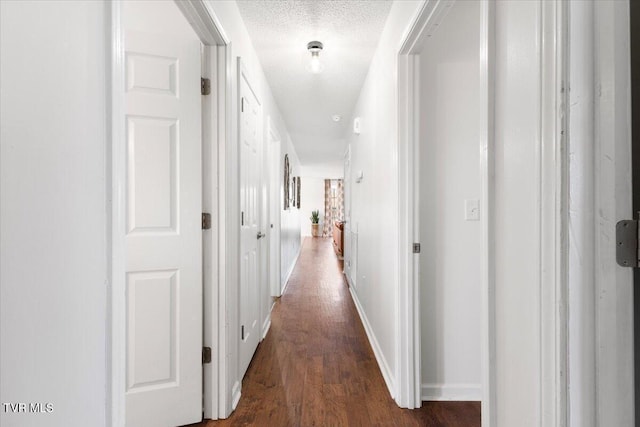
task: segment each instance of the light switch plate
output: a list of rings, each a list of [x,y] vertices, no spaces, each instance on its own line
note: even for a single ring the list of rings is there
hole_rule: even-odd
[[[359,135],[361,132],[361,118],[359,117],[355,117],[353,123],[353,133],[357,135]]]
[[[465,199],[465,221],[479,221],[479,199]]]

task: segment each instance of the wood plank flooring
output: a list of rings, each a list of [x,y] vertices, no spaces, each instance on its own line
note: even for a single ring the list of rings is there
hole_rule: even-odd
[[[400,409],[390,397],[341,271],[342,267],[335,254],[330,239],[308,238],[304,242],[302,251],[285,293],[273,308],[271,328],[266,338],[259,346],[243,382],[242,396],[234,413],[226,420],[204,422],[195,426],[203,427],[246,426],[284,427],[333,426],[480,426],[480,402],[425,402],[420,410]]]

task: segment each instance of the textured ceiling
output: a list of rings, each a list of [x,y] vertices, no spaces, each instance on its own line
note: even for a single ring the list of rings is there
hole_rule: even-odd
[[[302,165],[341,164],[345,148],[344,138],[346,129],[351,127],[350,119],[392,2],[378,0],[360,1],[356,0],[346,1],[239,0],[237,3],[279,108],[283,115]],[[320,40],[325,46],[319,57],[324,68],[321,74],[313,74],[307,70],[310,58],[306,45],[311,40]],[[333,115],[342,115],[342,120],[337,123],[332,120]]]

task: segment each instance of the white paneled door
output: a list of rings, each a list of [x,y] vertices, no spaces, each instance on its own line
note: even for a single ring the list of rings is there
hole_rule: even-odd
[[[155,34],[127,31],[125,35],[127,163],[126,299],[127,303],[126,398],[126,426],[131,427],[155,427],[184,425],[200,421],[202,416],[202,329],[201,138],[200,43],[196,36]]]
[[[269,280],[270,296],[277,297],[281,296],[280,271],[280,210],[282,205],[281,194],[281,183],[283,180],[281,177],[280,154],[281,141],[270,123],[269,128],[268,142],[269,162],[269,215]]]
[[[345,219],[343,230],[344,245],[343,252],[343,270],[346,276],[351,280],[352,284],[354,282],[352,274],[352,251],[351,200],[351,146],[349,145],[345,153],[344,158],[344,221]]]
[[[260,340],[260,297],[262,289],[261,283],[263,279],[260,258],[261,254],[260,247],[266,230],[261,229],[261,195],[262,185],[261,181],[262,167],[261,112],[261,106],[247,79],[244,67],[239,59],[238,63],[240,96],[239,129],[240,157],[241,164],[240,171],[241,244],[240,317],[240,377],[243,377]]]

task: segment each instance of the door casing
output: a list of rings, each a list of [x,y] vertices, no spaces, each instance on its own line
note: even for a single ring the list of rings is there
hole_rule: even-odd
[[[570,187],[571,195],[569,208],[571,229],[569,244],[568,298],[569,314],[568,318],[569,362],[568,425],[584,427],[607,426],[629,426],[637,424],[634,412],[633,339],[633,294],[638,291],[633,286],[633,269],[617,266],[615,259],[615,225],[617,221],[634,218],[632,185],[630,39],[630,1],[568,2],[570,20],[569,31],[569,115]]]

